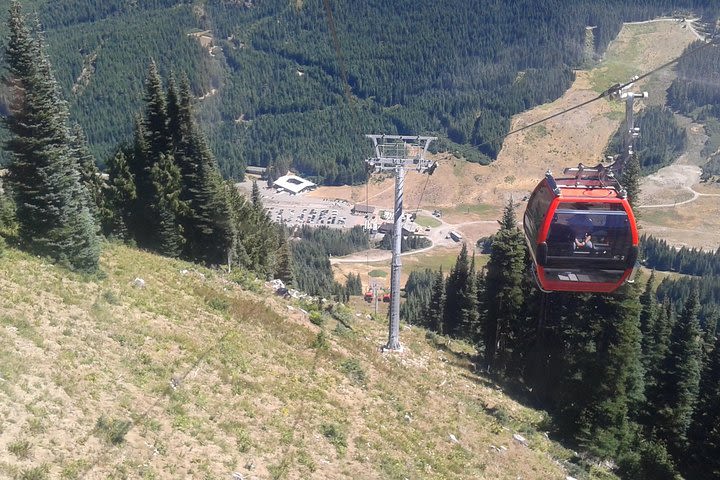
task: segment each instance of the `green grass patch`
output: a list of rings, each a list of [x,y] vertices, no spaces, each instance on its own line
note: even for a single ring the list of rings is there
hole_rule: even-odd
[[[642,209],[641,212],[642,223],[664,226],[673,226],[677,224],[678,216],[674,208],[649,208],[647,209]]]
[[[20,474],[15,477],[18,480],[44,480],[49,478],[49,467],[45,464],[38,466],[23,470]]]
[[[547,128],[544,124],[540,124],[532,127],[529,129],[526,135],[526,140],[531,142],[536,140],[542,138],[546,137],[549,133]]]
[[[321,427],[321,431],[323,435],[336,449],[339,456],[343,456],[347,449],[347,434],[343,428],[336,424],[323,424]]]
[[[495,206],[487,204],[459,204],[450,210],[451,213],[462,214],[473,214],[490,219],[496,219],[498,215],[498,208]]]
[[[343,361],[340,366],[342,371],[346,376],[349,379],[354,383],[358,385],[364,386],[366,384],[367,376],[362,366],[358,360],[354,358],[350,358]]]
[[[388,275],[387,271],[379,269],[375,269],[368,272],[368,276],[377,278],[379,277],[384,278],[388,276]]]
[[[31,445],[29,441],[25,440],[18,440],[14,442],[9,444],[7,448],[9,452],[19,459],[29,459],[31,452]]]
[[[442,223],[442,222],[433,217],[425,216],[418,215],[415,220],[415,223],[423,227],[427,227],[434,228],[439,227]]]

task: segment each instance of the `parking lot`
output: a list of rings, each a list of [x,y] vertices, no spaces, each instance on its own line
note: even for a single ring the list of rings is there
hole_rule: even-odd
[[[307,225],[314,226],[326,226],[332,228],[350,228],[357,225],[365,225],[366,220],[364,215],[351,215],[353,204],[341,199],[320,199],[300,194],[295,195],[288,192],[278,192],[272,188],[267,188],[265,181],[258,183],[263,203],[273,221],[291,226]],[[252,180],[236,184],[240,191],[249,196],[252,190]]]

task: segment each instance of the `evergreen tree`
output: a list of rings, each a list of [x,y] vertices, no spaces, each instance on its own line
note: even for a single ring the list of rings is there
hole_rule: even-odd
[[[643,370],[641,364],[641,353],[639,321],[640,309],[638,292],[634,285],[625,285],[614,295],[592,295],[586,311],[589,339],[587,355],[583,360],[583,386],[587,403],[584,407],[579,421],[581,442],[600,457],[614,457],[629,448],[633,434],[632,421],[644,400]]]
[[[150,158],[149,148],[146,131],[142,118],[138,115],[135,120],[132,149],[126,157],[130,173],[134,181],[135,189],[135,199],[132,211],[125,217],[132,222],[127,225],[130,233],[130,237],[134,238],[140,247],[152,247],[153,234],[154,230],[153,226],[157,224],[154,214],[153,207],[155,200],[155,190],[150,173],[153,165]]]
[[[701,341],[697,316],[699,307],[698,295],[695,290],[688,299],[681,314],[671,332],[668,352],[663,362],[661,375],[658,382],[659,398],[658,410],[655,414],[654,426],[656,435],[667,443],[670,453],[677,458],[687,448],[687,436],[693,410],[697,399],[700,376]]]
[[[478,290],[477,277],[475,269],[475,257],[473,254],[466,283],[461,290],[460,298],[461,302],[459,310],[460,316],[460,324],[462,337],[467,339],[472,343],[479,341],[480,331],[480,326],[479,324],[480,314],[478,306]]]
[[[637,218],[639,218],[639,201],[641,172],[640,169],[640,163],[637,154],[630,155],[630,157],[622,172],[621,184],[626,190],[629,202]]]
[[[349,295],[354,295],[358,296],[363,294],[362,285],[361,281],[360,274],[356,274],[350,273],[347,278],[345,286],[346,290]]]
[[[655,275],[655,271],[653,270],[646,284],[645,289],[640,298],[641,307],[640,318],[640,330],[642,335],[641,340],[643,359],[643,364],[646,370],[649,368],[650,352],[655,350],[653,331],[655,327],[655,323],[657,319],[658,309],[654,291]]]
[[[132,217],[137,195],[134,178],[129,166],[124,152],[120,150],[109,160],[108,165],[109,184],[106,197],[109,214],[103,227],[106,235],[113,236],[122,240],[127,240],[131,238],[127,227],[132,224]]]
[[[4,121],[11,135],[6,147],[12,153],[8,179],[16,199],[20,244],[36,254],[47,256],[78,270],[95,271],[98,266],[99,251],[98,226],[88,207],[90,202],[87,190],[81,181],[77,163],[72,155],[70,130],[67,123],[68,106],[60,97],[60,89],[54,77],[42,36],[36,30],[35,37],[26,25],[18,2],[12,2],[10,9],[10,40],[5,52],[9,73],[8,86],[13,92],[9,115]]]
[[[445,281],[441,265],[441,267],[436,274],[433,283],[430,301],[427,312],[427,317],[426,322],[429,330],[442,334],[444,333],[443,328],[443,314],[445,307],[446,298],[445,297]]]
[[[251,197],[252,205],[258,210],[262,209],[262,203],[261,196],[259,188],[257,181],[253,181],[252,186]]]
[[[195,235],[186,237],[191,244],[191,259],[197,259],[209,264],[217,264],[226,262],[234,234],[234,226],[230,220],[230,204],[216,163],[204,139],[199,133],[195,133],[194,138],[197,148],[200,163],[196,178],[195,188],[185,187],[194,190],[188,203],[183,204],[189,211],[185,218],[190,218],[191,231]]]
[[[720,478],[720,336],[718,336],[710,356],[701,376],[697,404],[693,417],[693,421],[690,429],[691,461],[690,471],[692,472],[692,477],[700,480]]]
[[[487,268],[485,283],[485,307],[486,313],[482,330],[485,348],[485,361],[488,367],[503,369],[509,355],[520,340],[518,336],[519,330],[518,322],[524,321],[523,315],[525,294],[523,281],[525,268],[526,249],[524,235],[517,226],[514,203],[510,200],[505,208],[499,231],[495,236]],[[502,358],[496,366],[497,357]]]
[[[445,292],[446,298],[443,319],[443,332],[448,335],[456,336],[461,333],[462,319],[462,313],[465,297],[465,292],[470,275],[470,266],[467,249],[467,245],[463,243],[461,250],[447,278]]]
[[[157,162],[161,154],[167,155],[172,153],[172,136],[169,131],[169,122],[167,108],[167,101],[157,65],[153,59],[150,64],[145,86],[145,95],[144,99],[146,104],[144,125],[147,133],[148,152],[151,159]]]
[[[644,356],[645,364],[646,405],[641,415],[640,422],[650,429],[654,423],[655,413],[662,408],[663,398],[661,383],[661,378],[663,374],[663,362],[669,353],[670,335],[674,322],[673,308],[669,300],[665,299],[663,305],[659,307],[653,330],[650,332],[651,340],[647,342],[651,346]]]
[[[632,450],[622,455],[619,461],[619,472],[622,478],[626,478],[636,480],[681,480],[672,459],[663,445],[652,441],[640,440],[633,446]]]
[[[278,237],[277,262],[276,265],[275,277],[280,279],[287,285],[293,285],[293,273],[292,258],[287,235],[285,231],[281,231]],[[350,289],[350,295],[362,295],[362,288],[361,283],[359,287],[353,283]],[[360,282],[360,277],[358,273],[357,282]],[[358,292],[358,287],[360,291]]]
[[[171,257],[176,257],[180,255],[184,241],[181,227],[178,221],[178,212],[182,206],[179,198],[180,186],[180,173],[178,168],[175,164],[172,156],[165,154],[161,154],[158,162],[154,164],[151,170],[151,178],[156,194],[156,202],[153,206],[154,216],[158,222],[154,227],[154,233],[155,237],[153,246],[160,254]]]
[[[80,125],[74,124],[71,133],[71,144],[72,152],[75,157],[80,174],[81,181],[88,192],[90,200],[89,207],[91,212],[100,224],[105,223],[105,220],[109,214],[105,202],[105,184],[101,177],[93,156],[89,148],[85,134]]]
[[[708,480],[720,478],[720,335],[716,340],[701,376],[698,398],[689,435],[690,439],[690,465],[689,470],[692,474],[687,477],[702,480]]]

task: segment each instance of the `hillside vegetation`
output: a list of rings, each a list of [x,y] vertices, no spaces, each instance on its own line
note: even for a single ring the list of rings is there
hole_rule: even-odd
[[[377,351],[386,334],[386,324],[336,307],[334,316],[309,312],[314,324],[297,307],[268,297],[265,288],[239,274],[227,275],[120,246],[105,247],[98,277],[82,277],[12,249],[0,258],[0,406],[0,477],[9,478],[228,478],[236,471],[248,478],[423,478],[560,479],[566,476],[557,463],[573,455],[541,434],[544,416],[513,401],[495,385],[473,373],[468,348],[416,328],[402,330],[404,353],[388,355]],[[529,448],[512,439],[517,432],[527,439]]]

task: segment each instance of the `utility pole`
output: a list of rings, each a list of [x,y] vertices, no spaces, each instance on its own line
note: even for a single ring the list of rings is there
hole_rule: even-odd
[[[388,171],[395,171],[395,190],[394,223],[392,243],[391,285],[389,335],[388,341],[383,350],[402,351],[399,339],[399,324],[401,257],[402,223],[403,211],[403,194],[406,169],[412,169],[422,173],[432,174],[437,167],[437,163],[425,159],[429,144],[438,137],[366,134],[366,136],[373,142],[375,157],[366,160],[367,167],[370,172]]]

